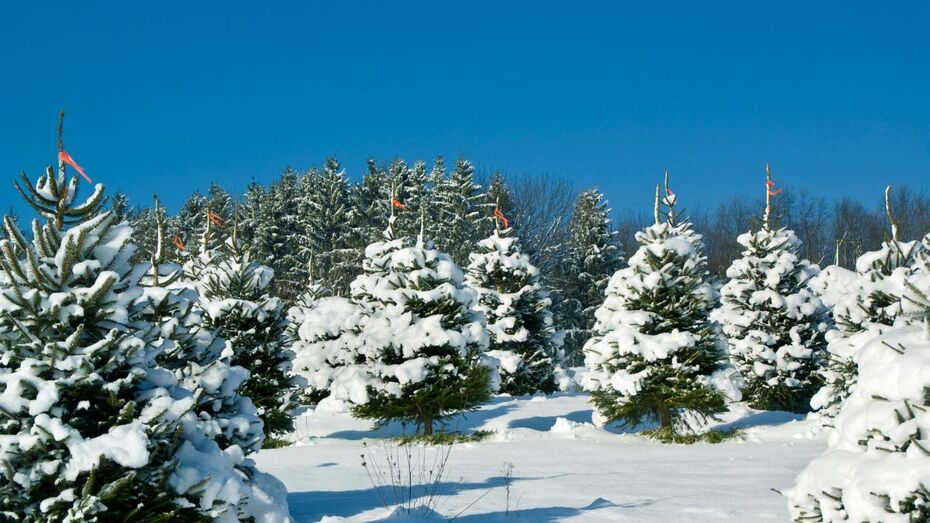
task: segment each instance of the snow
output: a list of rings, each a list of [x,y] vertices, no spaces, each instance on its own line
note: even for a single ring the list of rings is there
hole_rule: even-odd
[[[391,503],[390,487],[374,488],[360,462],[364,441],[370,449],[380,447],[379,439],[413,431],[396,423],[377,429],[344,413],[308,411],[297,419],[296,446],[259,452],[255,459],[260,467],[286,483],[291,514],[296,522],[431,521],[460,514],[455,520],[476,523],[501,521],[706,522],[778,522],[786,520],[785,499],[770,489],[785,489],[809,460],[824,450],[824,436],[817,424],[790,413],[756,411],[736,403],[716,426],[722,429],[743,429],[742,439],[716,444],[673,445],[661,444],[610,425],[603,430],[592,425],[592,408],[587,394],[573,393],[548,396],[497,396],[476,411],[448,420],[447,431],[493,430],[493,436],[481,442],[454,445],[434,509],[408,514]],[[512,463],[512,475],[508,479],[507,466]]]
[[[835,429],[829,433],[828,450],[805,468],[794,488],[787,492],[794,517],[822,514],[826,520],[879,521],[890,523],[905,523],[918,520],[930,501],[926,488],[930,483],[930,416],[927,393],[930,388],[930,341],[921,325],[895,328],[873,336],[852,357],[858,365],[859,378],[856,386],[843,404],[834,422]]]
[[[126,468],[138,468],[147,464],[149,459],[148,442],[144,425],[138,421],[128,424],[111,427],[107,433],[90,439],[83,439],[77,431],[73,431],[67,444],[70,456],[64,476],[70,481],[74,481],[79,473],[91,470],[99,464],[99,458],[103,456]],[[41,426],[37,418],[36,424]]]

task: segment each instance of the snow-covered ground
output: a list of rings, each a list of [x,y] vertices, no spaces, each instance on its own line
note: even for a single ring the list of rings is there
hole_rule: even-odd
[[[788,516],[784,499],[770,489],[789,487],[802,468],[825,448],[824,437],[813,422],[782,412],[757,412],[737,404],[718,426],[744,429],[742,439],[719,444],[665,445],[623,431],[596,429],[591,423],[591,408],[586,394],[563,394],[542,398],[499,396],[476,412],[450,420],[447,431],[493,430],[496,434],[481,442],[453,446],[433,514],[426,514],[425,521],[442,515],[463,522],[512,521],[543,522],[553,521],[706,522],[734,521],[745,522],[786,521]],[[396,512],[388,505],[394,499],[386,486],[374,487],[360,461],[367,440],[369,454],[383,452],[379,438],[405,433],[399,423],[372,431],[368,422],[351,418],[348,414],[309,412],[298,418],[298,446],[260,452],[256,458],[261,468],[280,477],[288,486],[290,511],[297,522],[380,520],[395,512],[392,521],[420,520]],[[425,451],[430,459],[440,450],[434,446]]]

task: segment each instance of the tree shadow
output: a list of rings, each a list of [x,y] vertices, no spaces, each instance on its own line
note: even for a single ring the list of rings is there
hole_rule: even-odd
[[[539,431],[546,431],[550,430],[558,418],[565,418],[573,422],[582,423],[591,423],[592,419],[592,409],[580,410],[557,416],[537,416],[520,419],[509,420],[508,428],[527,428]]]
[[[465,433],[470,432],[484,425],[489,419],[504,415],[517,407],[510,403],[509,405],[502,405],[489,409],[481,409],[474,411],[457,414],[439,422],[434,427],[435,432],[458,432]],[[346,430],[334,432],[320,437],[350,440],[373,439],[396,437],[416,434],[418,427],[413,423],[390,422],[380,426],[375,426],[367,430]]]
[[[288,502],[292,516],[297,522],[310,521],[317,521],[324,516],[348,517],[374,509],[403,503],[408,496],[413,499],[423,498],[430,490],[434,496],[452,496],[471,490],[487,490],[505,486],[508,482],[529,481],[544,478],[494,476],[480,482],[462,482],[446,481],[433,485],[415,485],[410,493],[403,487],[380,486],[367,489],[340,491],[309,491],[288,493]]]
[[[805,419],[807,415],[782,411],[764,411],[750,414],[738,419],[724,424],[713,426],[711,430],[720,431],[730,431],[768,425],[779,425],[791,422]]]

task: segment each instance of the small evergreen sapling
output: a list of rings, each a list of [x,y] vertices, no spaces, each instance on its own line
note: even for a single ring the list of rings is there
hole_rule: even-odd
[[[771,171],[766,164],[766,205],[761,230],[740,235],[737,240],[743,247],[742,257],[735,260],[727,270],[728,281],[721,289],[721,306],[711,316],[720,323],[729,343],[731,360],[745,381],[743,396],[753,408],[807,412],[811,398],[821,384],[817,371],[824,361],[826,344],[825,333],[830,325],[827,310],[816,295],[808,286],[809,280],[819,272],[819,268],[799,256],[800,243],[793,231],[784,228],[772,229],[771,199],[778,193],[771,178]]]
[[[700,236],[693,231],[690,222],[679,219],[675,212],[676,197],[669,189],[666,173],[666,196],[662,201],[667,209],[665,221],[660,218],[659,188],[656,189],[655,223],[636,235],[641,246],[629,261],[629,266],[615,273],[607,288],[605,301],[597,311],[593,337],[584,345],[585,363],[589,370],[583,386],[592,393],[596,423],[619,421],[628,426],[634,426],[649,418],[658,421],[663,431],[672,432],[689,423],[685,415],[712,416],[725,410],[725,397],[710,384],[710,375],[719,368],[723,357],[715,328],[708,316],[715,303],[715,292],[706,281],[707,269]]]
[[[566,328],[565,347],[567,356],[573,364],[581,364],[583,359],[582,347],[592,335],[592,329],[596,321],[595,312],[604,300],[605,291],[611,277],[623,264],[623,255],[615,232],[612,228],[608,203],[598,190],[588,190],[580,194],[574,208],[569,226],[570,242],[567,259],[561,268],[562,293],[563,299],[560,305],[561,319]]]
[[[351,283],[351,300],[334,297],[320,299],[305,314],[299,331],[301,340],[296,344],[298,370],[316,390],[326,387],[329,392],[327,400],[349,404],[356,416],[384,422],[390,420],[412,421],[423,427],[424,434],[432,434],[435,422],[446,416],[474,408],[489,398],[488,369],[480,364],[488,339],[483,317],[474,307],[475,292],[464,285],[463,273],[447,255],[434,249],[422,237],[393,239],[394,215],[391,215],[386,240],[369,245],[365,252],[364,272]]]
[[[267,435],[280,435],[293,429],[292,409],[296,407],[296,385],[291,369],[293,354],[286,344],[287,313],[282,300],[269,294],[274,273],[272,269],[253,260],[249,252],[238,242],[235,224],[233,233],[221,248],[202,250],[197,277],[197,287],[199,294],[199,307],[203,310],[205,326],[214,330],[232,345],[230,364],[248,369],[249,376],[241,386],[241,393],[250,398],[257,408]],[[211,227],[207,219],[207,232]]]
[[[481,241],[470,257],[466,281],[478,294],[477,309],[485,314],[490,338],[488,354],[501,361],[501,377],[500,392],[518,395],[539,392],[549,393],[556,390],[553,368],[559,359],[561,335],[554,330],[548,295],[539,280],[539,271],[520,250],[520,244],[510,228],[501,230],[499,224],[492,236]]]

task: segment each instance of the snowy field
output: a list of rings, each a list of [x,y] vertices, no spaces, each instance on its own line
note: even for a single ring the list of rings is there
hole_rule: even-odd
[[[428,521],[444,517],[463,522],[525,521],[716,522],[787,521],[786,500],[770,489],[792,486],[797,473],[825,448],[825,436],[818,432],[814,423],[788,413],[754,411],[738,404],[714,426],[725,429],[742,428],[742,438],[718,444],[664,445],[623,431],[596,429],[591,423],[591,408],[586,394],[563,394],[542,398],[499,396],[476,412],[449,420],[446,431],[491,430],[495,434],[480,443],[456,444],[452,449],[433,512],[413,517],[394,509],[389,486],[374,487],[360,461],[367,442],[369,453],[384,455],[380,439],[405,433],[399,424],[372,431],[369,423],[342,413],[307,412],[297,420],[297,446],[260,452],[256,459],[262,469],[279,477],[288,487],[291,514],[297,522],[336,521]],[[428,459],[441,451],[441,446],[426,449]]]

